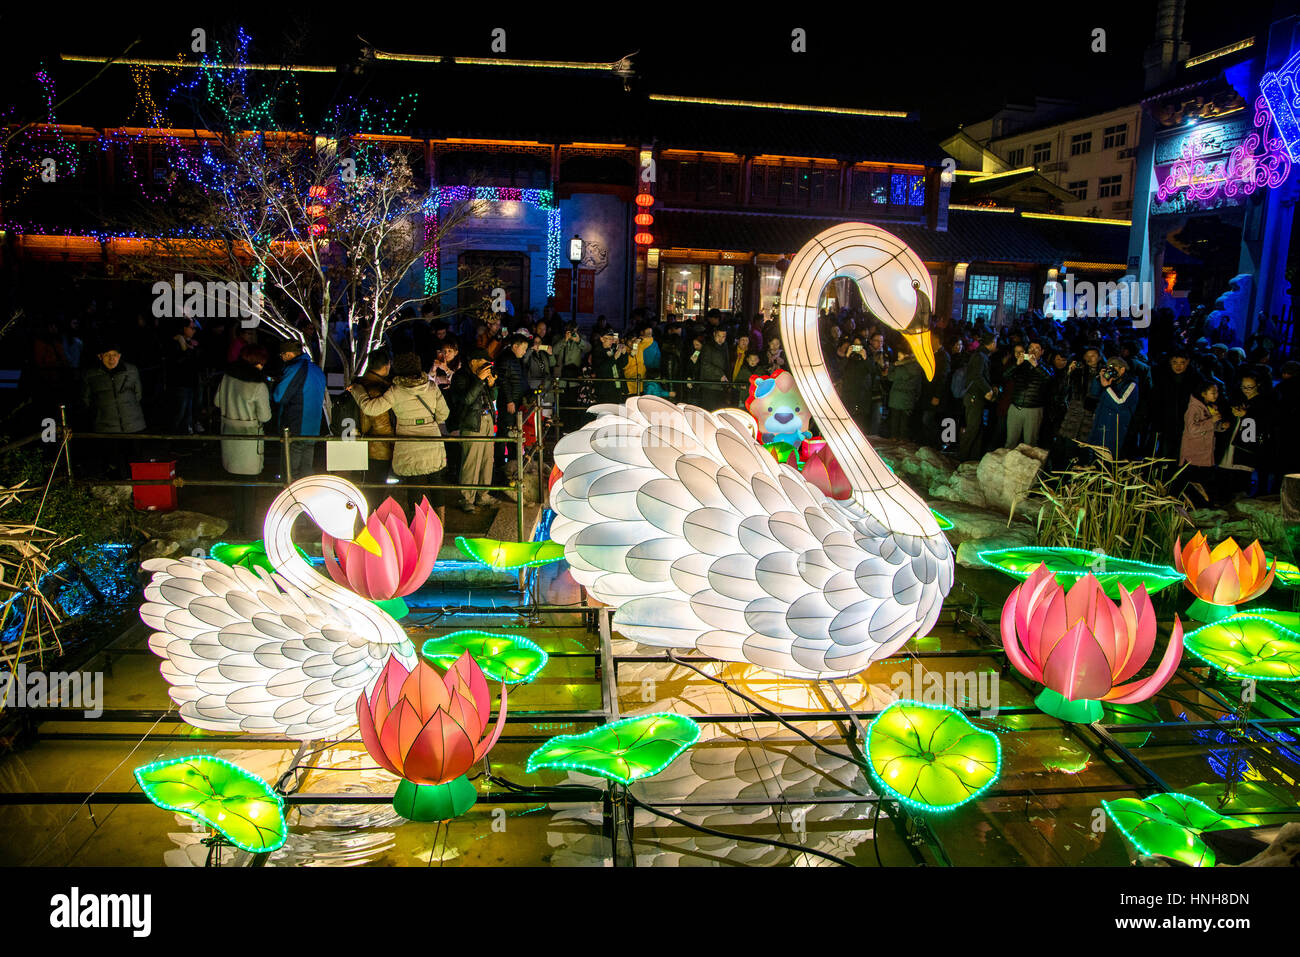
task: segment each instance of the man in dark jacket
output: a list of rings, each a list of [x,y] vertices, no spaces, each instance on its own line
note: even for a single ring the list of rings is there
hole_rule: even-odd
[[[708,331],[704,340],[698,364],[698,375],[700,382],[697,401],[702,408],[712,411],[722,408],[727,404],[727,386],[730,382],[731,356],[726,344],[727,334],[725,328],[718,326]]]
[[[942,445],[939,424],[944,417],[949,396],[951,364],[941,336],[937,330],[931,330],[931,345],[936,369],[930,379],[923,381],[920,402],[920,420],[918,440],[921,444],[936,447]]]
[[[990,357],[997,347],[996,338],[992,332],[984,332],[980,338],[980,348],[967,359],[963,400],[965,416],[965,428],[958,447],[957,458],[962,462],[978,457],[982,451],[981,434],[986,403],[996,398],[996,393],[990,381],[989,362]]]
[[[143,432],[146,423],[142,409],[143,391],[138,371],[134,365],[123,361],[121,347],[115,342],[106,344],[98,356],[99,364],[85,373],[82,385],[82,399],[90,414],[91,429],[95,432],[125,434]],[[95,458],[110,472],[126,478],[129,458],[136,451],[134,441],[97,440],[91,443]]]
[[[485,350],[472,351],[468,362],[454,374],[449,391],[456,397],[452,404],[459,410],[457,416],[448,423],[457,426],[461,438],[491,438],[496,430],[491,410],[496,402],[495,387],[497,380]],[[483,442],[461,442],[461,464],[459,481],[463,485],[492,485],[493,459],[492,449],[495,443]],[[493,502],[490,491],[462,488],[462,511],[469,513],[476,512],[476,499],[481,505]]]
[[[1037,447],[1045,409],[1051,394],[1051,374],[1042,362],[1042,344],[1036,341],[1031,343],[1025,352],[1021,353],[1016,365],[1008,372],[1007,379],[1012,389],[1012,397],[1007,416],[1007,437],[1003,447],[1009,449],[1015,448],[1022,442]]]
[[[1181,454],[1182,436],[1186,412],[1191,396],[1198,391],[1202,379],[1191,364],[1188,352],[1183,347],[1176,347],[1169,356],[1166,362],[1156,369],[1153,378],[1153,395],[1151,411],[1158,437],[1156,453],[1159,457],[1179,461]]]
[[[297,342],[287,341],[281,350],[280,357],[286,365],[270,397],[278,408],[277,425],[279,430],[288,429],[292,436],[319,436],[322,430],[326,384],[325,374]],[[301,441],[291,443],[290,467],[293,480],[314,473],[316,442]]]
[[[597,339],[589,355],[589,365],[594,381],[592,385],[594,404],[621,403],[626,396],[624,384],[622,380],[622,368],[625,364],[626,348],[619,342],[618,333],[611,329],[605,329]]]

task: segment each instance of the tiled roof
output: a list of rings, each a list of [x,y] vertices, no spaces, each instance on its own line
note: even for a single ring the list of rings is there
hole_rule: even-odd
[[[1016,214],[950,211],[948,231],[942,232],[914,224],[878,222],[912,247],[926,262],[999,262],[1048,264],[1066,260],[1096,262],[1125,262],[1127,253],[1128,229],[1120,226],[1025,219]],[[793,253],[819,232],[836,222],[853,221],[851,216],[826,218],[676,210],[655,211],[654,233],[658,247],[730,250],[769,254]]]

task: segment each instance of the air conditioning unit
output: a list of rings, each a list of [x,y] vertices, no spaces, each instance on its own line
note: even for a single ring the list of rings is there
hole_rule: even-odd
[[[1136,147],[1129,147],[1119,150],[1116,155],[1118,160],[1122,160],[1134,158],[1137,152]]]
[[[1068,170],[1068,161],[1056,161],[1040,165],[1038,168],[1041,173],[1059,172]]]
[[[1116,201],[1112,203],[1112,210],[1116,212],[1130,211],[1132,207],[1132,200],[1124,200],[1120,201]]]

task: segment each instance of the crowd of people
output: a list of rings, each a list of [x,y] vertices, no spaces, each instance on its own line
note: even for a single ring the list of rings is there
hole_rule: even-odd
[[[746,404],[752,379],[787,367],[775,316],[744,318],[712,310],[698,317],[657,317],[636,309],[620,332],[602,315],[586,330],[548,305],[542,313],[469,317],[456,325],[413,314],[402,317],[345,392],[329,395],[325,373],[302,346],[229,321],[157,320],[143,316],[121,325],[96,315],[37,328],[25,377],[36,409],[72,406],[74,428],[122,436],[91,457],[103,475],[121,475],[141,449],[131,438],[142,433],[248,435],[337,436],[350,427],[369,440],[369,483],[454,486],[437,500],[472,512],[500,497],[485,487],[509,484],[517,468],[513,443],[427,441],[452,434],[468,439],[515,438],[523,412],[540,402],[563,432],[587,422],[589,407],[645,392],[709,409]],[[1274,361],[1274,343],[1258,335],[1244,347],[1211,340],[1231,334],[1208,326],[1204,309],[1180,319],[1161,309],[1141,331],[1125,320],[1071,318],[1061,322],[1032,312],[994,329],[940,317],[931,325],[932,377],[901,335],[865,313],[822,313],[822,348],[844,404],[864,433],[928,445],[964,461],[1023,443],[1046,450],[1049,469],[1065,469],[1089,455],[1168,459],[1182,470],[1195,494],[1216,505],[1234,495],[1276,492],[1283,474],[1300,470],[1296,444],[1282,439],[1300,412],[1300,363]],[[222,441],[222,468],[232,476],[258,476],[283,467],[283,453],[268,457],[262,441]],[[288,465],[295,477],[324,466],[316,442],[293,442]],[[248,531],[253,501],[247,490],[236,495],[237,524]]]

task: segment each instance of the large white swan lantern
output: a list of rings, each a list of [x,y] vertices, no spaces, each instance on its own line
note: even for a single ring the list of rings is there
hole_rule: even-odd
[[[791,466],[777,463],[753,436],[754,420],[740,410],[709,411],[647,395],[592,407],[598,418],[558,442],[554,457],[562,475],[552,492],[552,539],[563,545],[573,576],[601,601],[617,607],[613,623],[622,635],[647,645],[696,649],[717,659],[751,663],[784,675],[813,679],[853,675],[933,627],[954,578],[953,552],[924,501],[883,463],[852,420],[836,392],[821,351],[817,309],[823,289],[837,276],[854,279],[871,314],[904,334],[928,377],[935,371],[928,324],[934,294],[927,269],[906,243],[877,226],[851,222],[823,231],[800,250],[785,273],[780,310],[780,330],[790,369],[824,436],[854,488],[851,500],[830,500]]]
[[[160,669],[183,719],[193,726],[216,731],[278,733],[305,740],[332,736],[356,726],[356,699],[370,690],[391,655],[396,655],[408,669],[415,667],[415,649],[398,623],[376,605],[314,571],[295,549],[290,535],[293,523],[303,512],[325,532],[378,554],[378,546],[366,529],[367,503],[359,490],[346,480],[327,474],[296,480],[272,502],[263,525],[266,555],[276,574],[194,557],[148,560],[141,566],[153,574],[139,615],[154,632],[148,644],[164,660]]]

